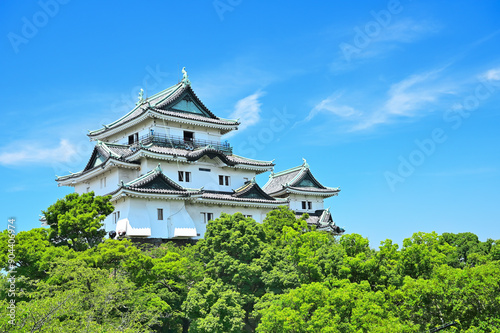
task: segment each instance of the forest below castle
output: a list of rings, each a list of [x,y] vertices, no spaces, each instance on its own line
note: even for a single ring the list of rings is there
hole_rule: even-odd
[[[169,242],[159,246],[135,243],[126,239],[116,240],[106,239],[102,220],[114,210],[108,197],[98,197],[91,193],[71,194],[43,211],[48,226],[18,233],[11,228],[0,233],[0,263],[2,270],[0,296],[1,309],[0,328],[2,332],[344,332],[428,332],[452,322],[443,332],[500,332],[500,241],[489,239],[482,243],[474,233],[444,234],[416,232],[400,246],[388,239],[377,246],[358,233],[334,236],[308,226],[304,216],[299,219],[286,207],[271,211],[262,224],[240,214],[224,215],[208,223],[204,238],[195,244],[180,245]]]

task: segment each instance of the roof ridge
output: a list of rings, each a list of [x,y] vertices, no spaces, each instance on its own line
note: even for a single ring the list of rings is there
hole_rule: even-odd
[[[130,111],[123,116],[116,120],[106,125],[103,124],[103,127],[99,129],[91,131],[92,130],[89,130],[89,134],[91,135],[97,132],[99,132],[103,130],[103,129],[106,130],[127,117],[137,110],[139,108],[143,105],[142,104],[138,104],[140,105],[137,105]]]
[[[116,146],[129,148],[129,145],[125,144],[112,143],[103,141],[101,141],[102,142],[104,143],[108,146]],[[101,140],[97,140],[99,141]]]
[[[105,142],[98,140],[96,146],[100,147],[106,151],[109,155],[111,157],[113,157],[119,159],[121,158],[121,156],[112,151],[106,144]]]
[[[185,91],[187,86],[183,84],[182,83],[182,82],[168,88],[161,92],[166,92],[167,90],[172,89],[169,94],[165,93],[166,95],[165,97],[161,98],[158,102],[154,103],[154,106],[155,108],[160,104],[164,102],[169,98],[176,94],[177,92],[179,95],[184,91]],[[158,96],[154,98],[156,98],[160,96],[162,96],[158,94]],[[178,92],[181,91],[180,93]]]
[[[273,178],[287,174],[301,169],[305,167],[302,165],[300,165],[289,169],[287,169],[276,173],[272,173],[270,176],[270,178]]]
[[[274,163],[275,159],[271,160],[272,161],[258,160],[249,158],[234,154],[230,155],[236,157],[249,161],[259,162],[272,163],[270,164]]]
[[[178,86],[182,85],[182,82],[180,82],[176,84],[161,91],[153,95],[146,98],[146,101],[151,99],[159,97],[161,94],[166,93],[166,91],[175,87]]]
[[[158,173],[162,173],[162,170],[159,163],[158,166],[155,168],[149,171],[143,175],[123,185],[126,187],[131,186],[141,181],[154,174]]]

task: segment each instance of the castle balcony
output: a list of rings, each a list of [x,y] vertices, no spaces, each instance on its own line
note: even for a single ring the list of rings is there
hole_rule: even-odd
[[[203,148],[210,145],[215,149],[221,151],[227,155],[232,155],[233,149],[227,141],[223,142],[212,141],[208,140],[203,140],[191,138],[176,136],[155,133],[151,134],[144,135],[138,138],[138,143],[145,145],[151,144],[151,143],[158,146],[175,148],[182,149],[193,150],[197,148]]]

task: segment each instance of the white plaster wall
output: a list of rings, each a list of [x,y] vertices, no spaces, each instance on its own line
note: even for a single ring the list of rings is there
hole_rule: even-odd
[[[262,223],[266,215],[271,209],[264,208],[248,207],[237,207],[226,205],[219,205],[207,204],[193,203],[187,202],[186,205],[187,210],[194,222],[198,233],[201,235],[196,238],[198,239],[203,238],[204,234],[206,231],[206,226],[207,224],[203,222],[202,212],[209,213],[213,213],[215,219],[220,217],[221,213],[226,213],[231,215],[239,212],[245,215],[252,215],[252,218],[259,223]]]
[[[324,202],[323,197],[316,196],[304,195],[290,194],[289,199],[290,197],[290,205],[289,203],[290,209],[291,209],[295,211],[306,212],[315,212],[313,211],[324,209]],[[312,209],[310,210],[303,210],[302,207],[302,201],[308,201],[312,202]]]
[[[118,175],[119,183],[117,183],[118,185],[122,181],[125,183],[129,182],[139,177],[140,173],[141,172],[137,169],[131,169],[119,168],[118,171]]]
[[[204,158],[192,163],[168,161],[164,160],[148,159],[141,159],[141,170],[140,174],[144,174],[157,167],[160,162],[163,173],[175,182],[184,187],[191,188],[199,188],[204,187],[205,190],[224,191],[231,191],[240,187],[244,184],[246,180],[251,180],[257,173],[251,170],[238,169],[229,167],[221,163],[219,165],[217,158],[212,160],[205,156]],[[180,182],[178,176],[178,171],[192,172],[190,182]],[[219,185],[219,175],[230,176],[230,186]],[[210,169],[210,172],[198,170],[201,169]]]
[[[115,212],[120,211],[120,219],[128,218],[130,225],[135,228],[151,228],[151,238],[174,238],[174,227],[189,228],[196,227],[192,222],[180,213],[185,208],[185,200],[150,199],[131,197],[123,197],[114,203],[115,208]],[[113,222],[113,213],[106,218],[105,223],[106,231],[116,230],[116,223]],[[163,209],[163,220],[158,220],[158,209]],[[203,237],[204,228],[201,234]]]
[[[84,181],[75,185],[75,192],[80,194],[92,191],[97,195],[105,195],[117,189],[119,182],[119,168],[112,168],[99,175],[92,178]],[[106,186],[101,189],[101,180],[106,176]]]
[[[123,198],[116,201],[118,202],[113,202],[114,208],[115,206],[114,212],[120,212],[120,218],[118,219],[121,219],[128,216],[129,208],[129,202],[127,202],[127,198]],[[104,221],[104,223],[105,229],[107,233],[112,230],[116,231],[116,223],[113,222],[113,213],[109,214]]]
[[[137,124],[118,133],[112,135],[105,139],[106,142],[128,145],[128,139],[129,135],[131,135],[135,133],[139,133],[139,137],[150,133],[150,129],[155,127],[153,118],[148,118],[138,124]]]

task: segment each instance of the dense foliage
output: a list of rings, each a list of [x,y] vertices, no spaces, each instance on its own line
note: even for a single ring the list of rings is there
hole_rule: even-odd
[[[309,228],[304,219],[296,219],[294,213],[283,207],[269,213],[262,225],[240,214],[222,216],[208,224],[205,238],[194,245],[176,246],[169,242],[160,246],[138,245],[127,240],[102,240],[99,224],[104,216],[112,211],[107,199],[91,196],[72,195],[50,207],[45,211],[50,227],[21,232],[15,237],[16,317],[14,327],[8,321],[9,283],[5,274],[0,275],[1,330],[11,332],[326,332],[423,332],[450,322],[458,323],[445,331],[478,332],[500,332],[500,246],[498,241],[481,242],[473,233],[449,234],[417,233],[404,241],[401,249],[390,240],[383,241],[376,250],[371,248],[368,240],[357,233],[336,237]],[[0,236],[0,264],[4,271],[10,271],[7,247],[9,233],[5,230]]]

